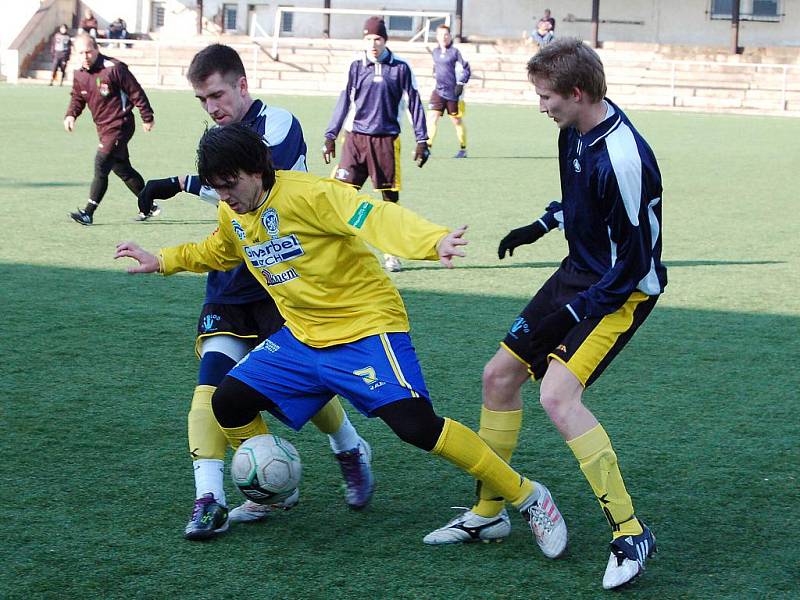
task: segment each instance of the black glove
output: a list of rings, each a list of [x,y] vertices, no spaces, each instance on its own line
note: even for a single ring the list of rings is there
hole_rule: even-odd
[[[149,214],[153,207],[154,199],[167,199],[172,197],[182,191],[178,176],[164,179],[155,179],[147,181],[143,189],[138,196],[138,201],[139,211],[145,215]]]
[[[533,222],[535,223],[510,231],[501,241],[498,248],[498,255],[499,259],[504,259],[507,250],[509,256],[513,256],[513,252],[518,246],[533,243],[543,236],[547,231],[544,225],[538,221]]]
[[[322,149],[323,157],[325,164],[329,164],[331,158],[335,158],[336,155],[335,150],[335,140],[326,138]]]
[[[418,142],[416,148],[414,156],[414,160],[417,164],[419,168],[422,168],[429,158],[430,156],[430,150],[428,147],[427,142]]]
[[[571,329],[578,323],[570,310],[565,305],[563,307],[554,312],[549,314],[543,318],[534,326],[533,331],[532,349],[537,353],[549,353],[560,343]]]
[[[464,85],[459,83],[460,84],[456,84],[455,89],[455,93],[457,97],[457,99],[461,97],[462,93],[463,93]]]

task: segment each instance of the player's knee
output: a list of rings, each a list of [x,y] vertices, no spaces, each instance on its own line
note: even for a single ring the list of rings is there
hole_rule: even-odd
[[[540,403],[546,413],[552,422],[557,425],[566,422],[580,400],[572,397],[560,390],[556,386],[548,385],[546,381],[543,381],[540,387]]]
[[[482,379],[482,383],[484,395],[494,398],[511,398],[517,391],[528,377],[527,371],[522,372],[517,368],[512,368],[505,362],[491,360],[484,368]],[[495,409],[501,409],[504,407],[495,407]]]
[[[113,162],[108,155],[97,151],[95,158],[95,177],[107,177],[111,171],[113,166]]]
[[[212,398],[212,408],[216,419],[220,426],[225,428],[240,427],[251,422],[259,412],[260,401],[265,398],[258,392],[244,383],[232,377],[225,377],[216,390]]]
[[[200,361],[200,366],[198,376],[198,385],[219,386],[228,372],[235,366],[236,361],[230,357],[220,352],[211,351],[204,353]]]
[[[374,413],[383,420],[402,441],[429,452],[434,448],[440,436],[444,426],[444,419],[436,415],[429,401],[422,398],[409,398],[381,407]]]

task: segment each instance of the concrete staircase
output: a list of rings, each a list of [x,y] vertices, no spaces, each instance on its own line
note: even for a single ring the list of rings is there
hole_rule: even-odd
[[[736,112],[800,116],[800,49],[768,49],[732,56],[722,49],[612,43],[606,43],[599,52],[605,64],[610,97],[624,107]],[[242,55],[252,90],[273,94],[337,95],[344,85],[347,67],[362,44],[357,40],[281,39],[278,61],[270,56],[271,44],[259,44],[247,38],[226,37],[223,42],[235,47]],[[458,46],[471,65],[473,75],[467,88],[467,101],[481,103],[533,104],[538,100],[526,77],[526,63],[536,49],[522,42],[466,43]],[[203,46],[216,40],[199,39],[194,43],[171,44],[166,42],[132,41],[121,47],[103,48],[103,52],[126,62],[144,87],[188,88],[185,73],[192,56]],[[393,41],[388,46],[412,65],[424,98],[433,87],[430,52],[434,45]],[[29,81],[49,82],[49,55],[39,55],[28,74]],[[69,68],[78,68],[74,59]]]

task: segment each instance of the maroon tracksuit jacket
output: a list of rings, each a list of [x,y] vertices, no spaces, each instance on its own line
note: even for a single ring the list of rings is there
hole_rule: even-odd
[[[75,71],[70,103],[66,115],[77,118],[88,103],[100,140],[99,152],[110,153],[115,147],[126,143],[132,136],[135,128],[132,110],[134,105],[139,109],[143,122],[151,122],[155,117],[144,90],[128,69],[126,64],[116,59],[99,54],[97,59],[88,71],[82,68]]]

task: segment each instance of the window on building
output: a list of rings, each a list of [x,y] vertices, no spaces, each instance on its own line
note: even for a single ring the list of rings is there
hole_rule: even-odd
[[[732,17],[733,2],[739,1],[739,16],[740,20],[777,22],[780,21],[783,15],[780,11],[779,0],[711,0],[710,9],[710,15],[711,19],[725,20],[730,20]]]
[[[430,20],[429,31],[435,34],[437,28],[441,25],[445,25],[445,18],[435,18]]]
[[[394,32],[400,34],[405,33],[412,34],[414,30],[413,25],[413,17],[409,16],[398,16],[389,16],[386,24],[388,31]]]
[[[293,25],[294,13],[290,12],[281,12],[281,33],[291,33],[293,29]]]
[[[156,32],[162,29],[164,25],[165,19],[166,6],[164,2],[151,2],[151,20],[150,31]]]
[[[223,4],[223,29],[226,31],[235,31],[237,28],[237,4]]]

